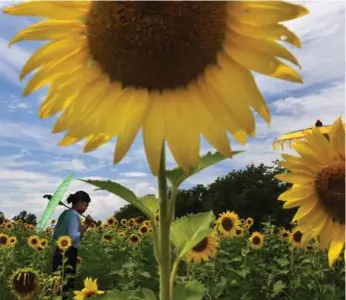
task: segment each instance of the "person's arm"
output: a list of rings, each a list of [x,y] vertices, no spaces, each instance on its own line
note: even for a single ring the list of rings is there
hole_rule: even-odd
[[[70,237],[72,241],[72,243],[79,241],[81,236],[81,232],[79,232],[79,221],[78,216],[73,214],[74,215],[71,215],[68,221],[68,234]]]

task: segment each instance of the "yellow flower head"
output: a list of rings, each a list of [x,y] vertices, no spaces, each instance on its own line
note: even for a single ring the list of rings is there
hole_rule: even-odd
[[[250,228],[254,223],[254,222],[253,218],[250,217],[246,219],[245,224]]]
[[[244,233],[244,229],[243,229],[239,227],[239,228],[236,229],[236,236],[242,236]]]
[[[15,246],[16,242],[17,244],[17,238],[14,236],[10,236],[9,238],[9,242],[10,246],[13,246],[11,247]]]
[[[114,226],[118,225],[118,221],[112,216],[110,217],[108,217],[105,223],[109,225],[110,226]]]
[[[219,244],[218,239],[215,234],[212,234],[206,237],[196,245],[186,254],[186,258],[188,262],[189,262],[193,261],[194,263],[199,264],[203,261],[207,261],[211,258],[215,257]]]
[[[282,230],[281,233],[281,239],[284,241],[289,241],[291,237],[291,233],[290,232],[286,230]]]
[[[127,219],[121,219],[120,224],[124,227],[126,227],[128,223]]]
[[[0,234],[0,249],[3,248],[7,248],[10,244],[10,239],[8,235],[1,233]]]
[[[34,299],[34,296],[39,292],[40,284],[40,279],[37,271],[31,268],[22,268],[14,271],[12,275],[9,279],[9,285],[13,294],[19,299]]]
[[[259,249],[263,247],[264,239],[264,235],[259,232],[253,232],[249,239],[250,244],[253,249]]]
[[[130,239],[129,237],[129,241],[132,245],[136,245],[139,244],[141,240],[139,236],[135,234],[131,234]]]
[[[281,174],[275,176],[280,180],[293,184],[292,188],[279,196],[279,200],[284,201],[284,208],[288,208],[299,207],[292,221],[293,222],[298,221],[300,229],[305,233],[301,240],[304,243],[318,236],[321,249],[329,249],[328,256],[330,266],[336,261],[345,245],[345,129],[339,117],[332,126],[331,131],[327,138],[317,127],[313,127],[310,133],[306,134],[305,141],[297,141],[293,147],[299,156],[295,156],[283,154],[284,161],[280,164],[289,170],[289,173]]]
[[[84,300],[88,298],[90,296],[96,295],[100,295],[104,293],[104,291],[102,291],[98,290],[97,281],[97,279],[93,280],[92,279],[87,277],[84,281],[84,288],[80,291],[74,291],[75,297],[72,299],[77,300]]]
[[[236,229],[240,227],[240,222],[239,218],[237,214],[233,212],[226,211],[225,213],[220,214],[219,218],[217,219],[216,223],[218,227],[218,231],[223,235],[227,237],[232,237],[236,235]]]
[[[50,89],[39,111],[40,118],[48,118],[62,111],[53,130],[54,133],[68,131],[59,145],[67,146],[87,138],[84,152],[93,151],[116,136],[117,140],[114,157],[114,163],[121,161],[128,151],[139,131],[142,131],[145,150],[150,167],[154,174],[158,173],[162,144],[166,140],[173,156],[179,166],[188,171],[199,163],[200,139],[201,134],[224,156],[232,156],[227,133],[231,133],[238,142],[245,143],[248,136],[255,135],[255,120],[252,109],[269,124],[270,112],[253,78],[252,71],[283,80],[303,82],[298,72],[282,60],[299,65],[297,60],[279,41],[283,41],[297,47],[301,46],[298,37],[280,23],[306,15],[307,10],[300,5],[277,1],[175,1],[155,2],[149,6],[145,1],[28,1],[3,9],[6,14],[49,18],[21,31],[11,40],[11,44],[26,40],[49,41],[35,53],[23,67],[20,77],[22,79],[30,73],[36,71],[23,92],[28,95],[48,84]]]
[[[70,237],[68,236],[62,236],[58,239],[57,243],[58,247],[62,250],[66,250],[72,246],[72,242]]]
[[[125,237],[125,233],[123,232],[119,232],[119,237]]]
[[[43,248],[47,247],[48,243],[48,240],[46,239],[40,239],[39,244],[39,246]]]
[[[139,230],[139,234],[144,235],[148,233],[149,229],[150,228],[145,225],[143,225],[139,228],[138,232]]]
[[[5,224],[5,229],[10,230],[12,230],[14,227],[13,223],[8,222],[8,223]]]
[[[299,248],[303,248],[306,244],[303,243],[303,233],[301,229],[297,227],[293,230],[290,236],[291,241],[293,245]]]
[[[31,235],[28,239],[28,244],[30,248],[31,246],[31,248],[36,250],[39,245],[39,240],[40,240],[38,236],[34,235],[32,237]]]

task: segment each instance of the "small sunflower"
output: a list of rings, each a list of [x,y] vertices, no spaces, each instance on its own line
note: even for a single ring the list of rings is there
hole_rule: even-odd
[[[39,245],[40,246],[37,246],[36,250],[39,252],[43,252],[45,249],[45,247],[43,247]]]
[[[45,248],[46,248],[48,244],[48,240],[46,239],[40,239],[39,244],[40,247]]]
[[[314,249],[315,248],[311,245],[306,245],[305,250],[308,252],[312,252]]]
[[[54,219],[52,219],[51,222],[52,225],[56,224],[56,220]]]
[[[31,268],[24,268],[15,270],[9,280],[9,285],[13,294],[19,299],[34,299],[34,296],[39,292],[40,286],[40,279],[37,271]]]
[[[5,224],[5,228],[8,230],[12,230],[14,227],[15,226],[11,223],[9,222]]]
[[[125,233],[123,232],[119,232],[119,237],[125,237]]]
[[[250,236],[249,240],[251,247],[255,249],[259,249],[263,247],[264,239],[264,235],[259,232],[252,232],[254,233]]]
[[[328,258],[330,267],[336,261],[345,245],[345,129],[339,117],[332,126],[331,132],[328,139],[320,132],[318,127],[313,127],[311,133],[306,134],[305,141],[297,141],[293,147],[300,156],[282,155],[285,160],[280,164],[291,172],[284,174],[280,174],[275,176],[280,180],[293,184],[292,188],[279,196],[279,200],[285,201],[284,208],[288,208],[299,207],[292,221],[298,221],[300,227],[304,232],[303,240],[307,241],[315,237],[319,237],[321,249],[329,249]]]
[[[107,218],[105,223],[109,225],[110,226],[114,226],[116,225],[116,221],[118,221],[112,216]]]
[[[236,229],[240,227],[240,222],[239,218],[237,214],[233,212],[226,211],[226,212],[219,215],[219,217],[216,222],[218,226],[218,231],[223,235],[227,237],[231,237],[236,235]]]
[[[241,225],[245,225],[245,221],[246,223],[245,219],[241,218],[243,219],[240,219],[240,223]]]
[[[128,226],[130,227],[134,227],[137,223],[135,219],[136,218],[132,218],[128,220]]]
[[[15,245],[17,242],[17,238],[14,236],[10,236],[9,239],[9,243],[11,247],[15,246]]]
[[[291,233],[290,232],[286,230],[282,230],[281,233],[281,239],[284,241],[289,241],[291,236]]]
[[[140,230],[138,230],[141,235],[143,235],[147,234],[149,229],[146,225],[142,225],[139,229]]]
[[[242,236],[244,233],[244,229],[243,229],[239,227],[239,228],[236,229],[236,236]]]
[[[51,234],[53,232],[52,228],[48,227],[50,228],[46,228],[48,229],[46,230],[48,234]]]
[[[97,279],[93,280],[91,279],[93,278],[86,278],[84,281],[84,288],[80,291],[74,291],[75,296],[74,297],[73,299],[76,300],[84,300],[91,296],[95,295],[99,295],[104,294],[104,291],[102,291],[98,290],[97,281]]]
[[[150,235],[153,231],[153,228],[151,227],[148,228],[148,232]]]
[[[28,244],[30,248],[31,246],[31,248],[36,250],[39,245],[39,240],[40,240],[38,236],[34,235],[32,237],[31,235],[28,239]]]
[[[1,248],[5,248],[9,247],[10,243],[10,239],[8,235],[1,233],[0,234],[0,250]]]
[[[107,234],[103,236],[102,240],[103,242],[107,242],[108,243],[112,241],[112,236]]]
[[[62,236],[58,239],[57,243],[58,247],[62,250],[66,250],[71,247],[72,243],[71,238],[68,236]]]
[[[253,218],[249,217],[250,218],[247,218],[245,222],[248,227],[249,225],[249,229],[254,223],[254,222]]]
[[[120,224],[124,227],[126,227],[128,223],[127,219],[121,219]]]
[[[24,66],[21,75],[21,79],[37,69],[24,91],[24,95],[28,95],[49,83],[48,94],[39,111],[40,118],[48,118],[62,111],[52,132],[68,131],[59,145],[68,146],[87,138],[84,152],[93,151],[117,136],[114,163],[120,162],[127,153],[139,131],[142,131],[146,155],[152,172],[157,176],[163,140],[166,140],[174,159],[185,172],[199,163],[200,135],[204,136],[218,151],[228,157],[232,155],[227,134],[231,133],[240,143],[246,143],[247,136],[255,136],[255,120],[253,110],[269,124],[271,118],[269,110],[255,82],[252,71],[283,80],[302,83],[302,79],[296,70],[281,60],[283,59],[299,66],[297,59],[279,42],[285,42],[297,47],[301,46],[299,38],[280,23],[307,15],[307,10],[300,5],[279,1],[188,1],[184,2],[168,1],[156,1],[149,4],[145,1],[29,1],[3,9],[6,14],[49,18],[22,31],[12,39],[10,44],[26,40],[42,40],[48,42],[34,54]]]
[[[104,223],[102,226],[103,229],[108,229],[109,228],[109,224],[108,223]]]
[[[214,235],[216,234],[212,234],[206,237],[196,245],[186,254],[186,258],[188,262],[189,262],[193,261],[194,263],[199,264],[203,261],[207,261],[211,258],[215,257],[217,250],[219,246],[218,238]]]
[[[304,245],[302,241],[303,239],[303,232],[298,228],[294,228],[291,233],[290,236],[291,243],[296,247],[301,248],[303,248]]]
[[[275,226],[275,227],[272,228],[271,233],[274,235],[280,234],[280,228],[279,228]]]
[[[142,225],[144,225],[148,227],[152,226],[151,225],[151,222],[148,220],[146,220],[142,222]]]
[[[129,237],[129,242],[134,245],[136,245],[140,243],[140,238],[139,236],[135,234],[131,234],[130,239]]]

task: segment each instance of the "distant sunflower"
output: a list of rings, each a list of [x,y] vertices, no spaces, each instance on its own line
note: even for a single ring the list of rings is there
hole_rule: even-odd
[[[128,223],[127,219],[121,219],[120,224],[124,227],[126,227]]]
[[[45,247],[43,247],[39,245],[40,246],[37,246],[36,250],[39,252],[43,252],[45,249]]]
[[[12,230],[14,227],[15,226],[11,223],[6,223],[5,228],[8,230]]]
[[[56,224],[56,220],[54,219],[52,219],[51,222],[52,225]]]
[[[239,228],[236,229],[236,236],[242,236],[244,232],[244,229],[243,229],[239,227]]]
[[[291,172],[284,174],[280,174],[276,176],[279,180],[292,183],[293,187],[279,196],[279,200],[285,201],[284,208],[300,207],[297,212],[292,221],[298,221],[300,227],[304,232],[303,240],[307,241],[315,237],[319,237],[321,249],[329,249],[328,255],[329,265],[333,264],[339,256],[345,244],[345,130],[339,117],[333,124],[328,140],[319,130],[318,127],[313,127],[311,133],[306,135],[305,141],[298,141],[292,146],[301,157],[289,155],[282,155],[285,160],[280,164]]]
[[[313,251],[314,249],[315,248],[311,245],[306,245],[305,250],[309,252]]]
[[[150,235],[153,231],[153,228],[151,227],[148,228],[148,232]]]
[[[119,232],[119,237],[125,237],[125,233],[123,232]]]
[[[146,220],[142,222],[142,225],[149,227],[151,226],[151,222],[148,220]]]
[[[115,226],[116,225],[116,221],[118,221],[112,216],[110,217],[108,217],[105,223],[109,225],[110,226]]]
[[[134,245],[135,245],[139,244],[140,240],[139,236],[135,234],[131,234],[130,239],[129,237],[129,242]]]
[[[291,236],[291,241],[293,245],[297,247],[302,248],[304,244],[303,244],[302,240],[303,236],[303,232],[298,228],[296,228],[292,231]]]
[[[276,235],[280,233],[280,229],[279,228],[275,226],[275,227],[272,228],[271,233],[274,235]]]
[[[48,244],[48,240],[46,239],[40,239],[39,244],[40,247],[45,248],[46,248]]]
[[[245,225],[245,219],[241,218],[243,219],[240,219],[240,223],[241,225]]]
[[[68,236],[62,236],[58,239],[57,244],[59,248],[59,249],[63,250],[67,250],[68,249],[72,246],[72,242],[70,237]]]
[[[249,217],[250,218],[247,218],[245,222],[247,226],[251,227],[254,223],[254,222],[253,218]]]
[[[199,264],[203,261],[207,261],[211,258],[215,257],[217,250],[219,246],[218,238],[213,234],[210,235],[206,237],[196,245],[186,254],[186,258],[188,262],[189,262],[193,261],[194,263]]]
[[[142,225],[139,229],[140,230],[138,230],[141,235],[144,235],[148,233],[148,229],[149,229],[146,225]]]
[[[281,233],[281,239],[284,241],[289,241],[291,236],[291,233],[290,232],[286,230],[282,230]]]
[[[11,247],[15,246],[15,245],[17,242],[17,238],[14,236],[10,236],[9,239],[9,244]]]
[[[10,242],[9,237],[8,235],[1,233],[0,234],[0,249],[2,248],[6,248],[8,247]]]
[[[38,236],[34,235],[32,237],[31,235],[28,239],[28,244],[30,248],[31,246],[31,248],[36,250],[39,244],[39,240],[40,240]]]
[[[250,244],[252,248],[257,249],[259,249],[263,247],[264,241],[264,235],[259,232],[253,232],[253,233],[249,239]]]
[[[13,294],[19,299],[34,299],[34,297],[39,291],[40,286],[39,281],[40,283],[38,272],[31,268],[21,268],[23,269],[18,269],[14,271],[12,275],[9,279],[9,285]]]
[[[112,241],[112,236],[107,234],[103,236],[102,241],[108,243]]]
[[[137,224],[135,219],[133,218],[132,218],[128,220],[128,225],[129,227],[133,227]]]
[[[110,226],[106,223],[105,222],[102,226],[103,229],[108,229],[109,227]]]
[[[80,291],[74,291],[74,293],[75,295],[73,299],[76,300],[83,300],[87,299],[91,296],[95,295],[99,295],[104,294],[104,291],[98,290],[97,281],[97,279],[93,280],[91,279],[93,278],[86,278],[84,281],[84,288]]]
[[[94,150],[117,136],[114,163],[121,162],[141,128],[147,157],[152,173],[157,174],[159,167],[161,149],[165,138],[175,160],[185,172],[198,164],[201,133],[221,154],[232,156],[227,133],[231,133],[239,142],[245,143],[248,136],[255,135],[255,120],[252,109],[269,124],[270,112],[253,78],[252,71],[283,80],[302,82],[301,75],[281,59],[299,66],[297,59],[278,41],[283,41],[297,47],[301,46],[298,37],[280,23],[306,15],[307,10],[299,5],[278,1],[198,1],[194,2],[160,1],[150,3],[145,1],[29,1],[3,9],[6,14],[49,18],[20,32],[11,40],[11,44],[25,40],[48,40],[49,42],[37,51],[22,68],[21,78],[38,69],[24,90],[24,95],[28,95],[49,83],[48,94],[38,113],[42,119],[62,112],[52,132],[68,131],[59,145],[68,146],[86,138],[85,152]]]
[[[237,214],[233,212],[226,211],[225,213],[220,214],[220,215],[216,222],[218,227],[218,231],[223,235],[229,237],[235,236],[236,234],[236,229],[239,228],[240,222],[239,218]]]
[[[51,230],[53,229],[49,227],[48,229],[47,227],[47,233],[50,234],[54,231]]]

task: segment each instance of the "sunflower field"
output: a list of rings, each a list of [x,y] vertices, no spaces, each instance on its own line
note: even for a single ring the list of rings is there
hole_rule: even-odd
[[[236,213],[227,211],[219,216],[214,225],[214,232],[194,247],[179,264],[176,281],[179,285],[185,282],[194,285],[194,289],[204,293],[203,299],[334,299],[344,299],[344,261],[340,257],[331,269],[328,265],[327,253],[319,249],[317,239],[305,245],[301,245],[302,233],[297,226],[290,231],[265,223],[261,232],[253,232],[251,228],[253,222],[252,218],[240,219]],[[139,222],[135,219],[119,220],[110,217],[99,227],[94,226],[87,231],[79,251],[76,286],[76,290],[82,290],[85,278],[97,279],[97,289],[106,293],[95,297],[101,299],[155,299],[159,286],[158,269],[152,249],[152,229],[150,221]],[[50,238],[55,221],[53,219],[51,226],[38,235],[35,227],[18,222],[6,221],[1,227],[0,246],[1,263],[0,268],[0,300],[21,299],[60,299],[56,295],[61,287],[61,277],[51,275],[51,260],[53,250],[58,244]],[[137,298],[133,294],[127,294],[128,290],[137,291]],[[196,299],[193,294],[186,299]]]

